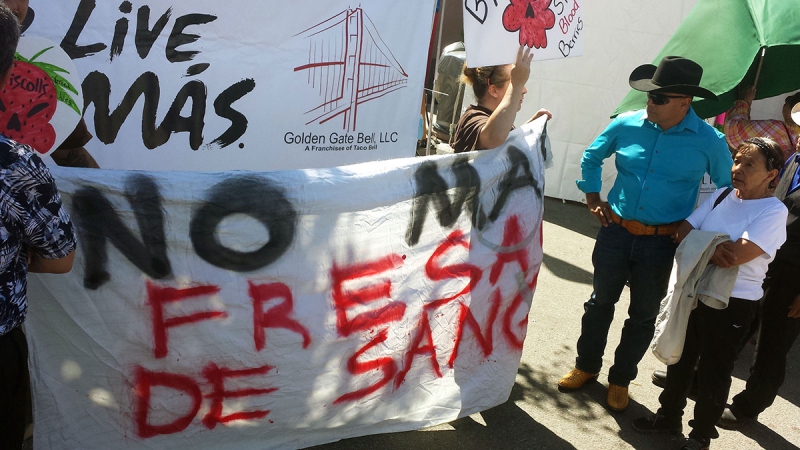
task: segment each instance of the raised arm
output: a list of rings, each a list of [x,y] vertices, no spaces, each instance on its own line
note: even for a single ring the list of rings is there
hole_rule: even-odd
[[[750,118],[751,108],[751,104],[755,96],[755,88],[751,86],[749,87],[740,86],[738,90],[738,96],[732,107],[726,113],[724,125],[724,132],[728,144],[733,148],[737,148],[745,140],[751,137],[758,136],[759,134]]]
[[[520,105],[524,89],[530,73],[530,65],[533,56],[529,48],[520,45],[516,60],[511,70],[511,78],[505,94],[498,107],[494,109],[486,124],[481,131],[478,138],[478,148],[496,148],[504,143],[514,124],[515,117]]]

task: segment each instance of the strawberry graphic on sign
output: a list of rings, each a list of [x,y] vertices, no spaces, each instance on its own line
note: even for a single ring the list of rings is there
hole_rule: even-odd
[[[552,0],[511,0],[511,2],[504,11],[502,17],[502,23],[506,30],[510,32],[514,32],[519,31],[519,44],[527,46],[531,48],[547,48],[547,38],[546,31],[554,27],[556,21],[554,12],[549,9]]]
[[[48,154],[56,142],[56,131],[51,123],[55,115],[59,102],[65,104],[80,117],[81,113],[76,103],[70,94],[80,95],[73,85],[60,74],[69,75],[68,71],[56,65],[38,60],[38,58],[54,47],[50,46],[38,52],[28,59],[17,53],[10,78],[0,97],[0,129],[6,137],[28,145],[40,154]]]

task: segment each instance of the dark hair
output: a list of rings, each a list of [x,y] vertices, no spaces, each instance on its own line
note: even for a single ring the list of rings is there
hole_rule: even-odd
[[[790,105],[791,106],[795,105],[796,103],[800,102],[800,92],[796,93],[786,97],[785,99],[785,103]]]
[[[462,81],[468,83],[472,86],[476,99],[481,100],[486,94],[490,85],[502,86],[511,79],[504,71],[498,69],[506,66],[505,65],[491,66],[485,66],[474,68],[468,68],[465,62],[462,72]]]
[[[756,137],[745,140],[736,151],[739,151],[745,147],[754,148],[765,157],[767,171],[774,170],[780,170],[783,166],[783,159],[784,155],[779,145],[773,139],[762,137]]]
[[[12,67],[14,56],[19,39],[20,33],[20,26],[17,16],[4,4],[0,3],[0,76],[5,75],[8,70]]]

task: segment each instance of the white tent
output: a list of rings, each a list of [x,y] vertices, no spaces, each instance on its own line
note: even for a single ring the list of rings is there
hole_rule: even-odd
[[[632,70],[639,65],[652,62],[658,53],[694,6],[698,0],[679,0],[668,2],[653,0],[624,0],[615,2],[588,2],[583,4],[585,28],[583,57],[534,62],[527,86],[528,91],[521,111],[517,116],[517,126],[543,106],[553,112],[554,118],[548,125],[555,164],[546,171],[546,196],[582,202],[585,196],[576,188],[575,180],[580,178],[580,160],[583,150],[610,122],[610,115],[629,90],[628,78]],[[752,114],[753,118],[780,118],[780,108],[783,98],[777,98],[754,102]],[[611,187],[615,174],[613,163],[607,160],[603,170],[604,194]],[[718,40],[722,51],[725,36],[708,37]]]

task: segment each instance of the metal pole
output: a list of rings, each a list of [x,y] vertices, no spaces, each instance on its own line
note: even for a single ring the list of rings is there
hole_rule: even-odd
[[[753,85],[754,88],[757,88],[757,86],[762,66],[764,59],[766,48],[767,47],[762,47],[761,50],[761,54],[754,80]]]
[[[441,0],[441,4],[439,16],[437,44],[434,62],[434,76],[432,89],[435,89],[438,76],[438,61],[441,51],[441,46],[443,23],[446,0]],[[434,126],[433,118],[434,116],[435,94],[432,93],[431,98],[430,111],[429,115],[430,121],[429,119],[430,127],[429,125],[425,154],[430,155],[431,138]]]

